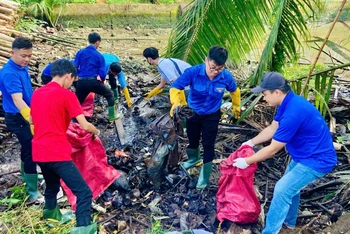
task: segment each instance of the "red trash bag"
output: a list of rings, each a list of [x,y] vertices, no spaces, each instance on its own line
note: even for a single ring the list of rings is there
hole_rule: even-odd
[[[257,163],[253,163],[247,169],[242,169],[232,166],[234,158],[245,158],[254,154],[253,150],[250,146],[244,145],[234,152],[224,161],[220,163],[221,176],[218,182],[218,191],[216,196],[217,206],[217,219],[222,222],[226,219],[236,223],[244,224],[256,222],[259,216],[261,209],[260,203],[253,188],[254,178],[254,173],[257,168]]]
[[[94,109],[94,101],[95,93],[93,93],[91,92],[85,99],[83,103],[81,104],[83,111],[84,116],[91,117],[92,117]]]

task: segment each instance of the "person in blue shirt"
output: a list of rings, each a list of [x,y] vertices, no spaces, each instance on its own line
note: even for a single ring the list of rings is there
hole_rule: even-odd
[[[172,106],[170,113],[172,116],[175,108],[185,104],[181,98],[181,92],[185,87],[189,85],[190,89],[187,102],[189,107],[194,111],[193,116],[187,119],[187,134],[189,142],[186,151],[189,159],[179,165],[186,170],[201,162],[199,144],[200,138],[202,135],[202,145],[204,150],[203,155],[203,162],[196,188],[201,189],[205,188],[209,182],[212,166],[212,161],[215,155],[214,147],[221,113],[220,109],[225,90],[230,92],[232,99],[232,107],[235,118],[238,118],[240,113],[240,91],[236,84],[234,79],[230,72],[224,66],[228,56],[228,52],[225,48],[218,46],[214,46],[210,48],[207,58],[204,63],[189,68],[178,78],[174,82],[170,88],[170,99]]]
[[[118,77],[118,81],[123,91],[128,107],[132,107],[132,102],[130,96],[127,86],[124,73],[123,73],[119,58],[115,55],[113,54],[103,53],[102,56],[104,57],[105,61],[105,73],[108,74],[108,80],[114,95],[114,99],[117,104],[118,102],[117,80],[116,77]]]
[[[105,61],[101,53],[96,49],[100,46],[101,38],[97,32],[93,32],[88,35],[88,41],[90,45],[83,49],[78,51],[75,57],[74,62],[77,69],[79,78],[76,84],[76,94],[80,103],[82,103],[90,92],[93,92],[104,96],[108,103],[108,111],[109,121],[113,121],[119,117],[115,110],[115,106],[114,97],[112,90],[108,88],[104,85],[104,81],[106,77],[106,68]]]
[[[50,63],[43,69],[42,73],[41,78],[42,83],[45,85],[50,82],[51,82],[52,78],[51,73],[51,69],[52,63]],[[72,59],[73,60],[69,60],[74,63],[74,60]]]
[[[145,100],[149,100],[152,97],[162,92],[165,84],[171,84],[181,75],[182,75],[187,68],[192,66],[186,62],[179,59],[173,58],[160,58],[158,50],[154,47],[148,47],[143,51],[143,55],[147,61],[151,65],[156,65],[157,69],[161,76],[160,83],[152,90],[146,94]],[[184,92],[181,97],[186,100]]]
[[[18,139],[21,146],[21,171],[23,180],[26,182],[26,191],[29,195],[29,199],[33,201],[43,201],[43,197],[38,190],[38,176],[35,164],[32,159],[32,127],[30,124],[30,105],[33,92],[31,82],[31,78],[28,71],[28,65],[32,55],[32,44],[30,40],[22,37],[17,37],[12,44],[11,57],[7,63],[3,67],[0,72],[0,90],[2,93],[2,106],[5,112],[5,123],[8,129],[17,136]]]
[[[278,107],[277,112],[271,124],[255,137],[241,145],[253,146],[271,140],[271,144],[263,148],[253,155],[247,158],[237,158],[233,166],[243,169],[247,168],[250,164],[268,159],[274,155],[280,150],[286,147],[292,159],[283,176],[275,185],[274,193],[267,217],[265,228],[262,232],[264,234],[277,234],[283,225],[287,228],[291,229],[295,227],[298,214],[298,208],[300,200],[300,191],[309,184],[330,172],[337,163],[337,159],[330,132],[324,119],[318,110],[312,104],[302,97],[293,93],[288,82],[280,73],[274,72],[269,72],[263,75],[260,85],[251,90],[256,93],[262,92],[264,99],[269,105]]]

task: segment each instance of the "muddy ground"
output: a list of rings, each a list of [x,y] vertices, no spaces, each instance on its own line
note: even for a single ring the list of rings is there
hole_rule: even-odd
[[[158,138],[149,128],[150,123],[157,117],[169,111],[170,107],[166,94],[155,98],[145,104],[140,98],[143,93],[154,87],[159,79],[154,68],[149,67],[142,57],[143,48],[154,46],[160,49],[164,49],[171,29],[161,29],[123,28],[113,29],[106,27],[93,29],[87,28],[68,29],[56,34],[71,42],[71,46],[59,44],[50,39],[35,38],[36,59],[41,62],[40,69],[48,63],[60,57],[73,58],[76,51],[86,45],[85,38],[89,32],[95,31],[101,34],[102,40],[100,51],[104,52],[113,53],[119,56],[128,80],[129,87],[133,101],[138,103],[132,108],[128,110],[123,99],[119,106],[127,136],[127,144],[121,145],[116,134],[114,126],[108,123],[106,119],[107,114],[105,100],[100,97],[96,98],[94,115],[92,121],[102,132],[101,139],[106,149],[109,163],[119,170],[124,172],[128,179],[128,187],[110,187],[96,202],[107,209],[107,213],[100,216],[99,220],[107,234],[117,230],[121,220],[126,222],[126,229],[121,233],[145,233],[149,230],[154,219],[160,219],[164,230],[205,229],[215,233],[219,222],[215,219],[217,182],[220,176],[219,169],[219,162],[224,159],[242,143],[256,134],[256,130],[249,121],[240,125],[240,130],[235,129],[233,125],[227,126],[221,125],[216,144],[216,159],[211,178],[211,185],[203,191],[198,191],[194,189],[199,168],[192,171],[194,175],[192,180],[176,167],[170,170],[171,179],[164,179],[159,189],[156,189],[147,174],[147,167],[156,142]],[[339,191],[341,184],[322,190],[313,188],[338,180],[331,174],[309,187],[302,193],[301,212],[297,229],[293,231],[283,229],[282,233],[338,233],[348,233],[350,225],[350,219],[346,216],[342,216],[338,223],[332,224],[336,219],[325,210],[310,204],[310,198],[323,204],[328,211],[340,204],[349,212],[349,187],[340,190],[339,195],[325,203],[315,198]],[[255,183],[260,193],[260,204],[266,203],[261,215],[266,214],[272,197],[273,187],[275,183],[282,174],[289,158],[285,152],[279,152],[277,157],[260,164],[255,177]],[[0,153],[0,174],[17,170],[19,166],[19,144],[14,136],[0,144],[6,145]],[[254,233],[260,233],[263,225],[261,222],[249,225],[237,225],[226,222],[222,225],[221,233]],[[271,120],[275,110],[262,104],[258,104],[255,115],[248,117],[262,127]],[[9,188],[21,183],[19,172],[0,177],[0,199],[9,194]],[[188,140],[184,136],[179,138],[181,160],[185,159],[184,150]],[[341,154],[340,169],[349,168],[346,158]],[[124,158],[115,156],[116,150],[122,150],[130,156]],[[153,201],[156,205],[152,207],[148,205]],[[322,230],[327,227],[327,232]]]

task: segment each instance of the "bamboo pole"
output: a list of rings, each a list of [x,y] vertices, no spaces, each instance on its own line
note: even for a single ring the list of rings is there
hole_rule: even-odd
[[[13,10],[5,7],[0,6],[0,13],[6,14],[7,15],[11,15],[13,12]]]
[[[300,95],[301,96],[303,96],[306,88],[310,79],[312,73],[321,54],[324,47],[325,46],[332,31],[342,10],[343,10],[344,6],[347,1],[348,0],[343,0],[341,5],[339,9],[327,34],[322,45],[319,50],[314,62],[313,63],[308,75],[305,82],[301,92]]]

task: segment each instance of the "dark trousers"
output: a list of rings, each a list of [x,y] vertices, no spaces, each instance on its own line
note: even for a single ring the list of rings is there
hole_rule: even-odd
[[[8,129],[9,130],[16,135],[18,139],[21,146],[21,160],[24,164],[24,173],[29,174],[37,174],[36,165],[33,161],[32,158],[32,146],[31,139],[32,141],[32,136],[29,123],[24,119],[20,113],[14,114],[9,113],[5,113],[5,123]]]
[[[101,95],[105,97],[108,103],[108,106],[114,106],[114,96],[112,91],[99,81],[95,78],[91,78],[85,79],[81,78],[77,81],[76,86],[76,94],[78,99],[80,103],[83,103],[85,99],[91,91],[92,92]]]
[[[195,113],[191,118],[187,119],[187,135],[189,140],[189,144],[188,148],[193,149],[197,149],[199,146],[199,142],[202,134],[202,145],[204,150],[203,159],[203,163],[211,162],[214,158],[215,154],[214,147],[217,134],[218,130],[218,126],[221,115],[221,111],[219,110],[214,113],[207,115],[199,115]]]
[[[50,76],[43,75],[41,76],[42,84],[46,85],[48,83],[52,81],[52,77]]]
[[[111,89],[117,89],[117,83],[116,76],[110,73],[107,75],[109,76],[109,80],[108,80],[111,87]]]
[[[45,196],[45,209],[54,209],[57,204],[57,199],[56,197],[60,187],[60,179],[62,179],[66,185],[70,188],[73,193],[77,198],[76,214],[77,226],[85,226],[90,225],[92,196],[91,190],[86,183],[79,171],[75,165],[72,161],[64,161],[60,162],[43,162],[37,163],[41,168],[46,183]]]

